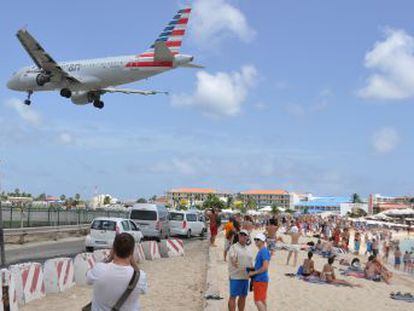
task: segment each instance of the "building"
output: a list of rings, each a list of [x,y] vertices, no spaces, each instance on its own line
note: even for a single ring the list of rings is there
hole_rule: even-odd
[[[214,189],[202,188],[175,188],[167,191],[166,195],[168,204],[170,204],[172,208],[175,208],[181,204],[184,200],[187,206],[202,205],[208,196],[209,195],[213,194],[215,195],[224,201],[226,201],[229,196],[231,196],[230,192],[219,191]]]
[[[274,205],[286,209],[290,209],[292,200],[291,201],[291,196],[288,191],[282,190],[249,190],[238,193],[243,202],[246,204],[251,200],[255,201],[258,208],[261,208],[266,206],[270,206]]]
[[[409,196],[401,196],[397,197],[387,196],[382,196],[379,194],[371,194],[369,198],[369,208],[370,214],[374,214],[388,210],[393,209],[404,209],[413,207],[414,198]]]
[[[353,208],[348,205],[352,203],[351,197],[321,196],[319,197],[313,197],[309,199],[311,200],[298,202],[295,205],[295,209],[302,212],[313,213],[329,212],[333,212],[338,214],[342,214],[345,209],[349,210]],[[342,208],[343,211],[341,213],[341,204],[349,204],[345,207],[344,205]]]

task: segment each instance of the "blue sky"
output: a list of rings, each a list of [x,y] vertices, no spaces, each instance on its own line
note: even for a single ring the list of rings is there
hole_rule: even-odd
[[[234,1],[228,0],[160,1],[72,1],[68,2],[48,1],[8,1],[3,4],[0,16],[0,41],[2,45],[2,59],[0,73],[0,180],[2,188],[9,190],[18,188],[35,193],[72,194],[79,192],[84,197],[92,196],[95,186],[102,192],[126,198],[159,194],[172,187],[195,186],[237,191],[252,188],[282,188],[292,191],[309,191],[317,194],[344,195],[352,193],[412,194],[414,170],[410,163],[414,150],[412,116],[414,112],[414,26],[412,19],[414,4],[410,1],[399,1],[397,5],[389,1]],[[134,88],[168,90],[172,95],[145,97],[110,94],[104,97],[105,108],[99,111],[90,106],[77,106],[53,92],[34,94],[30,108],[21,105],[24,94],[8,90],[5,85],[12,72],[31,62],[14,35],[24,24],[56,61],[140,53],[147,48],[182,4],[193,2],[194,14],[190,18],[190,32],[184,41],[182,52],[195,55],[197,62],[206,66],[205,70],[179,69],[129,86]]]

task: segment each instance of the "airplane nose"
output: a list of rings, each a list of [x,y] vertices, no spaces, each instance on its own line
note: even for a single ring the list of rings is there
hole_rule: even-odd
[[[7,83],[7,87],[12,90],[16,90],[16,86],[17,88],[16,84],[15,77],[12,77]]]

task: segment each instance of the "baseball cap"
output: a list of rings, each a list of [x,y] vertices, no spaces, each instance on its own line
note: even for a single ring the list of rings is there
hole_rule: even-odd
[[[248,236],[249,234],[247,230],[243,229],[239,231],[239,234],[244,234]]]
[[[294,226],[289,230],[293,233],[298,233],[298,228],[296,225]]]
[[[260,240],[264,242],[266,241],[266,236],[262,233],[258,233],[255,237],[254,239]]]

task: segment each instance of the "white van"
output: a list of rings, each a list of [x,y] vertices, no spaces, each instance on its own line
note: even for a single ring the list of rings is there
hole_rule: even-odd
[[[204,216],[197,211],[170,211],[169,217],[170,229],[171,235],[177,235],[186,236],[188,239],[192,236],[203,236],[207,231]]]
[[[145,238],[154,238],[158,240],[169,237],[170,231],[168,216],[168,211],[164,205],[144,203],[142,204],[134,204],[131,209],[130,213],[129,218],[137,224],[140,228]]]

